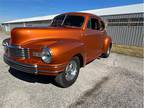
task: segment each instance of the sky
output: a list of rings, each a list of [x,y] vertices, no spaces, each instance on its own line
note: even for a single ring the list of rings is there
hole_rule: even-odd
[[[2,22],[10,20],[18,19],[22,18],[26,18],[38,16],[43,16],[48,15],[57,14],[65,12],[70,12],[86,10],[93,9],[97,9],[109,7],[121,6],[126,5],[142,3],[142,0],[0,0],[0,22]]]

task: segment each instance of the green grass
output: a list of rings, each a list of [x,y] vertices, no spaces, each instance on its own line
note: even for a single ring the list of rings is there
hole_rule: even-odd
[[[143,54],[144,50],[144,47],[131,46],[123,45],[119,45],[113,44],[112,52],[114,52],[118,53],[132,56],[139,57],[143,58],[144,56],[144,52]]]

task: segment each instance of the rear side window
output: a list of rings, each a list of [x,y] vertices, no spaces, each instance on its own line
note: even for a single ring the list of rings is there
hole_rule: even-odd
[[[100,30],[100,27],[99,20],[95,18],[91,18],[88,22],[87,27],[88,28],[95,30]]]
[[[105,23],[102,21],[100,21],[100,29],[101,31],[105,29]]]

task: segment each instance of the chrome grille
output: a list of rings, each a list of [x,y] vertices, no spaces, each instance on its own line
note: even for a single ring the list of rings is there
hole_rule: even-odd
[[[28,58],[29,56],[29,50],[24,48],[10,47],[8,47],[8,55],[11,56],[17,57]]]
[[[19,46],[5,45],[4,48],[5,46],[5,51],[7,54],[9,56],[21,58],[29,58],[29,49],[27,48],[22,48]]]
[[[10,45],[9,42],[10,39],[8,38],[9,39],[5,39],[2,43],[3,47],[4,45],[5,52],[6,52],[8,56],[18,57],[23,58],[29,58],[29,54],[30,56],[29,52],[29,48],[22,48],[21,46],[15,45]]]

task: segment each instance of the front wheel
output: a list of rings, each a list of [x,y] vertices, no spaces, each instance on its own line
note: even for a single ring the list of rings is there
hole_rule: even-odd
[[[64,88],[71,86],[76,80],[78,76],[80,68],[80,62],[78,57],[73,57],[69,63],[67,65],[64,72],[61,73],[56,76],[55,79],[56,83],[60,86]]]

